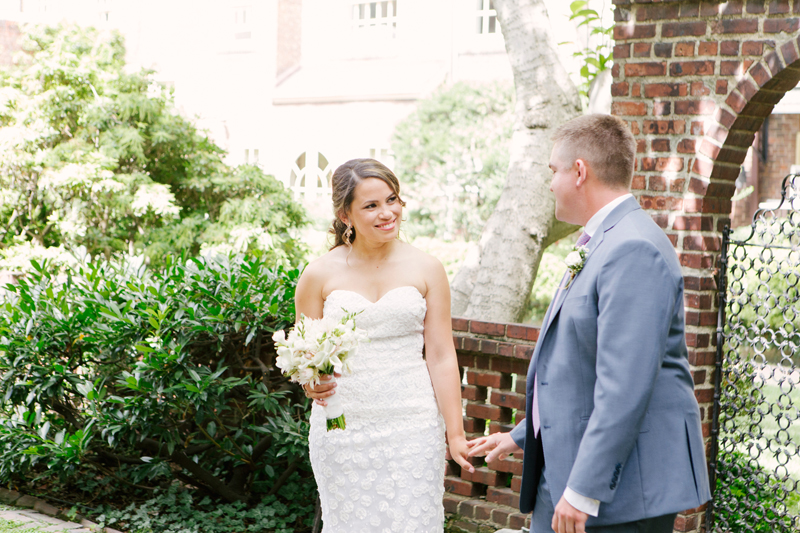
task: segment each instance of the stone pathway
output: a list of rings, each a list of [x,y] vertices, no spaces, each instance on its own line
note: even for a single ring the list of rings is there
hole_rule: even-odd
[[[123,533],[117,530],[109,528],[101,528],[96,524],[80,516],[72,518],[65,515],[63,510],[53,506],[42,500],[13,491],[0,488],[0,502],[7,505],[0,505],[0,521],[10,521],[24,523],[23,527],[27,529],[37,527],[43,532],[92,533],[98,533],[102,531],[106,533]]]

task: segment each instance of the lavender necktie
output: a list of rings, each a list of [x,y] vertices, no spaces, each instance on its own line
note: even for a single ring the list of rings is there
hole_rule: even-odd
[[[532,403],[532,412],[531,414],[532,424],[534,431],[534,436],[538,435],[540,424],[538,401],[538,390],[537,375],[535,372],[534,377],[534,387]],[[576,243],[576,246],[583,246],[590,241],[591,236],[584,231],[580,236]],[[561,295],[561,291],[567,277],[567,272],[564,277],[557,293],[556,294],[556,299]]]

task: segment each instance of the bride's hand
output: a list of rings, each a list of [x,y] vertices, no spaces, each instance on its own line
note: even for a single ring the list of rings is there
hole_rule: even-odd
[[[320,383],[315,386],[313,383],[308,383],[302,386],[306,396],[314,400],[318,404],[322,406],[327,406],[327,402],[323,399],[332,396],[335,392],[335,388],[337,384],[330,375],[323,375],[320,379]],[[338,378],[342,375],[335,372],[334,376]]]
[[[455,460],[461,467],[467,469],[470,473],[474,473],[474,466],[470,463],[469,459],[467,442],[465,436],[460,436],[452,439],[448,438],[448,445],[451,458]]]

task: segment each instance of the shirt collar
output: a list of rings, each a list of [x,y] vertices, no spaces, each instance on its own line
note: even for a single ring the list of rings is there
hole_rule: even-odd
[[[590,237],[592,237],[604,220],[613,209],[627,199],[633,197],[632,193],[627,193],[611,201],[595,213],[586,224],[584,230]]]

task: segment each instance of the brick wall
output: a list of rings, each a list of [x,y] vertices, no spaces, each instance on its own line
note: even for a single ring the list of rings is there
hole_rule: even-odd
[[[788,114],[772,115],[766,125],[768,131],[767,136],[767,145],[768,159],[760,164],[759,175],[759,202],[771,199],[779,199],[781,195],[781,186],[783,179],[790,171],[792,165],[796,164],[796,137],[800,129],[800,115]]]
[[[755,135],[774,106],[800,79],[798,36],[800,29],[800,0],[683,1],[679,0],[614,0],[616,20],[612,96],[612,112],[628,122],[636,138],[638,155],[633,185],[635,195],[673,242],[685,275],[687,340],[706,437],[711,435],[711,403],[713,399],[716,319],[716,272],[722,227],[730,224],[731,200],[740,168]],[[699,512],[685,516],[675,525],[683,531],[700,531],[703,515]]]
[[[538,327],[515,324],[500,324],[453,318],[453,331],[462,379],[466,377],[466,385],[462,385],[462,397],[465,403],[464,424],[468,439],[482,436],[487,428],[490,432],[509,431],[525,416],[525,398],[527,369],[539,331]],[[445,483],[446,492],[444,502],[446,512],[458,515],[455,525],[466,531],[478,531],[479,525],[497,529],[504,527],[519,529],[529,522],[528,515],[520,513],[518,507],[522,468],[522,453],[484,466],[483,458],[474,458],[475,474],[464,471],[453,461],[448,462]]]

